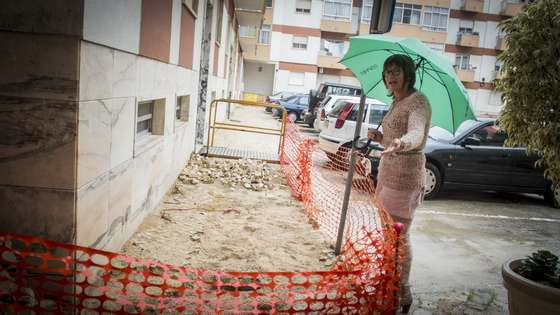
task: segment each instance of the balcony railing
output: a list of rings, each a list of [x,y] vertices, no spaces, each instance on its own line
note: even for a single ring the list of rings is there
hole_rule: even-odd
[[[471,68],[467,69],[461,69],[457,67],[456,66],[456,71],[457,75],[461,81],[466,82],[474,82],[475,71]]]
[[[525,4],[523,3],[516,3],[505,0],[503,0],[501,4],[501,14],[503,15],[510,16],[514,16],[520,13],[522,9]]]
[[[459,34],[458,32],[457,44],[461,46],[472,47],[478,47],[480,38],[478,33],[464,33],[460,32]]]
[[[482,13],[484,8],[484,0],[463,0],[461,8],[464,10],[474,12],[478,12]]]

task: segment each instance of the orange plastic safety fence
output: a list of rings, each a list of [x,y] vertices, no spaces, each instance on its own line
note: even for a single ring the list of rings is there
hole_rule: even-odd
[[[78,246],[53,242],[34,237],[11,234],[0,234],[0,314],[267,314],[391,314],[395,308],[398,285],[396,233],[386,218],[373,207],[371,190],[374,186],[358,182],[352,192],[343,251],[337,262],[329,272],[224,272],[175,266],[133,258],[124,255]],[[328,236],[333,237],[337,227],[342,199],[342,191],[337,183],[342,175],[344,166],[322,159],[313,142],[301,135],[294,124],[289,123],[282,158],[282,167],[294,192],[304,203],[308,218]]]

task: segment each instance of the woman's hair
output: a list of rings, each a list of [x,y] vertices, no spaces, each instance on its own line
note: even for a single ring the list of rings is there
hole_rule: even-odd
[[[401,54],[396,54],[387,58],[384,63],[382,76],[385,86],[387,86],[387,82],[385,81],[385,77],[384,73],[389,67],[394,65],[402,69],[404,76],[404,84],[406,88],[407,86],[409,91],[414,91],[415,89],[414,87],[416,79],[416,67],[413,60],[409,56]],[[391,92],[389,96],[395,97]]]

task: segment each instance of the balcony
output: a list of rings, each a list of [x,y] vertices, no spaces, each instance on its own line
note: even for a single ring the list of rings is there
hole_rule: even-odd
[[[496,49],[499,50],[503,51],[507,49],[507,43],[504,37],[498,37],[497,40]]]
[[[503,2],[502,0],[501,14],[507,16],[513,16],[518,15],[521,11],[524,5],[523,3],[510,3],[509,1],[505,0]]]
[[[458,33],[457,44],[458,45],[468,47],[478,47],[479,45],[479,34],[477,33]]]
[[[323,18],[321,21],[321,23],[320,27],[321,31],[330,32],[340,33],[351,34],[352,32],[352,26],[350,21],[344,20],[335,20]]]
[[[244,52],[244,58],[248,60],[266,62],[270,60],[270,45],[258,44],[256,44],[253,49]]]
[[[235,12],[236,12],[237,20],[240,26],[243,26],[260,28],[263,18],[265,11],[265,0],[234,0]]]
[[[397,23],[393,23],[392,28],[388,35],[403,37],[413,37],[425,42],[438,43],[445,43],[447,38],[447,32],[438,32],[428,31],[424,30],[421,26],[415,25],[403,24]]]
[[[483,13],[484,4],[484,0],[463,0],[462,4],[461,9],[467,11]]]
[[[346,69],[346,67],[338,62],[340,61],[341,57],[337,56],[331,56],[327,55],[323,52],[320,52],[317,58],[317,66],[319,67],[335,69]]]
[[[462,69],[456,68],[456,71],[457,75],[462,82],[474,82],[475,72],[473,69]]]

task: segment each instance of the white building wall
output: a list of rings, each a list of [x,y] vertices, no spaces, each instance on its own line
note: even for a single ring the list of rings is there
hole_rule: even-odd
[[[84,25],[83,36],[85,40],[91,41],[137,54],[139,51],[141,8],[141,1],[133,0],[113,0],[109,1],[93,0],[84,0]]]
[[[305,72],[304,85],[293,85],[289,83],[290,71],[286,70],[278,70],[277,75],[276,81],[277,83],[277,87],[274,91],[286,91],[298,93],[308,93],[310,89],[316,89],[317,73]]]
[[[267,96],[272,94],[274,74],[275,72],[275,68],[273,64],[265,64],[259,63],[247,62],[245,65],[245,73],[244,73],[246,85],[245,86],[245,92],[255,93],[261,95]],[[261,71],[258,69],[261,68]]]
[[[323,1],[317,0],[313,0],[310,14],[298,13],[296,11],[296,0],[278,0],[274,1],[273,16],[273,24],[296,26],[310,28],[320,28],[323,6]]]
[[[308,36],[307,49],[296,49],[292,47],[293,39],[295,35],[277,32],[272,32],[271,43],[271,54],[270,59],[273,61],[278,61],[294,63],[309,64],[315,65],[317,61],[317,56],[320,49],[320,37]]]
[[[171,64],[178,64],[179,57],[180,41],[181,22],[182,8],[182,0],[173,0],[172,7],[171,35],[170,48],[170,55],[169,59]]]

